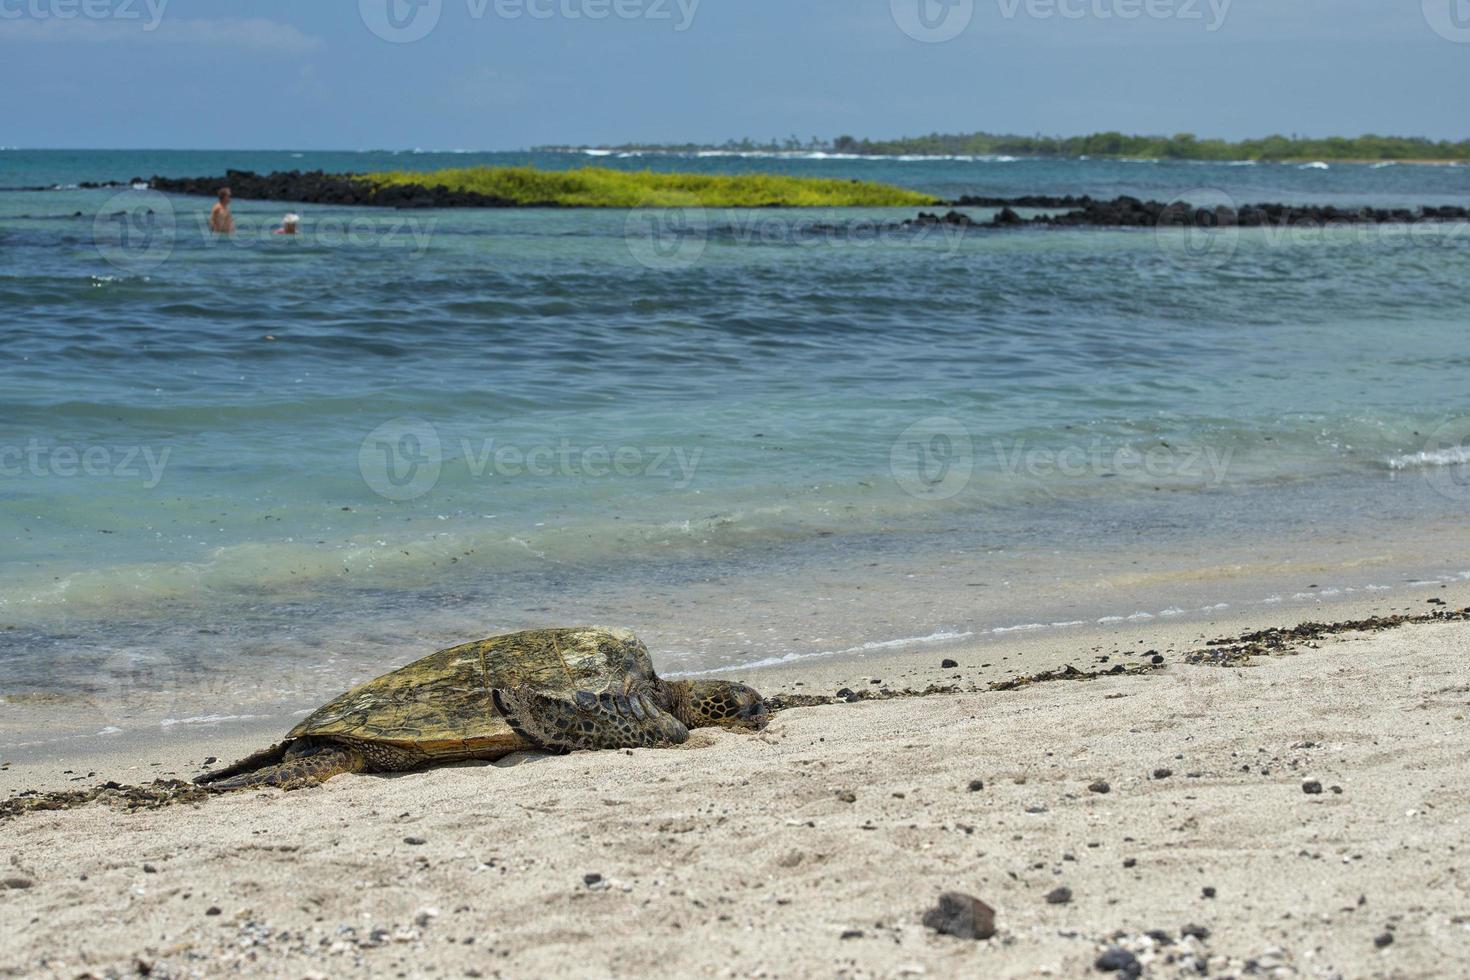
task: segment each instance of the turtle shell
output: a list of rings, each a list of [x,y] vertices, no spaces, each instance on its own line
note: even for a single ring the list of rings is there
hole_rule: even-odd
[[[629,631],[591,627],[535,630],[498,636],[443,650],[354,688],[316,710],[289,733],[288,740],[321,735],[365,743],[383,743],[417,750],[432,758],[469,757],[504,744],[506,751],[513,751],[520,742],[493,704],[492,691],[497,688],[527,688],[546,694],[570,697],[577,692],[645,690],[655,680],[647,648]]]

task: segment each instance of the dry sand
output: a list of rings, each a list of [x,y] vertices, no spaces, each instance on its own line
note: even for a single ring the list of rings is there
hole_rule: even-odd
[[[791,667],[748,678],[775,692],[830,694],[836,688],[972,683],[1005,657],[1008,671],[1138,662],[1145,650],[1163,650],[1166,664],[1150,674],[784,710],[760,736],[703,731],[681,749],[572,755],[388,777],[349,775],[300,793],[250,792],[131,814],[100,805],[21,815],[0,824],[0,882],[0,954],[0,974],[17,976],[152,975],[346,976],[1083,977],[1112,944],[1138,955],[1147,976],[1449,977],[1470,975],[1470,798],[1463,789],[1470,748],[1470,623],[1437,623],[1335,637],[1241,667],[1188,665],[1180,654],[1217,631],[1197,625],[1027,639],[949,654],[962,666],[941,671],[939,653]],[[999,934],[982,942],[934,933],[921,918],[945,890],[968,892],[995,907]],[[0,773],[0,791],[72,784],[57,767],[32,764]],[[95,759],[97,775],[143,781],[160,770]],[[1430,608],[1429,592],[1358,612]],[[250,747],[201,743],[193,760]],[[1070,902],[1047,901],[1056,888],[1070,889]]]

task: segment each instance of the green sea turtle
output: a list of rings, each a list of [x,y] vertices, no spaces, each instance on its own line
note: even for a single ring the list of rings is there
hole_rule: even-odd
[[[665,681],[656,676],[646,647],[631,632],[598,627],[536,630],[500,636],[443,650],[346,692],[312,713],[279,743],[226,768],[200,776],[194,781],[218,790],[265,786],[293,789],[319,783],[342,773],[402,771],[462,760],[493,760],[521,750],[564,751],[676,745],[685,741],[691,728],[713,726],[744,729],[762,728],[770,715],[760,695],[745,685],[721,681]]]

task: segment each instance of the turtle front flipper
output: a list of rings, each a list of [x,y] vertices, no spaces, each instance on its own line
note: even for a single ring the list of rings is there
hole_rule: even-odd
[[[196,779],[212,790],[224,791],[257,787],[273,787],[285,790],[292,790],[318,784],[340,774],[362,772],[367,768],[367,761],[361,752],[345,744],[307,739],[292,744],[284,754],[276,754],[279,761],[242,772],[249,760],[244,760],[228,769]],[[261,753],[251,759],[260,759],[269,753]]]
[[[605,692],[599,695],[581,690],[567,698],[524,689],[497,689],[492,693],[496,707],[517,734],[541,749],[558,752],[677,745],[687,740],[689,733],[683,724],[643,694],[622,695]]]

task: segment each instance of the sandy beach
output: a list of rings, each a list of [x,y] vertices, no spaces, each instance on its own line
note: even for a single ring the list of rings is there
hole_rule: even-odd
[[[958,688],[958,692],[789,707],[759,736],[701,731],[683,748],[531,758],[396,776],[344,776],[314,790],[245,792],[132,813],[101,803],[3,820],[0,967],[5,976],[697,976],[720,977],[1085,976],[1106,968],[1150,976],[1444,977],[1470,971],[1470,889],[1463,864],[1468,803],[1459,786],[1470,749],[1470,624],[1448,621],[1318,636],[1232,666],[1188,662],[1212,640],[1250,631],[1245,623],[1138,628],[1009,641],[949,654],[956,668],[927,653],[786,667],[746,678],[784,699]],[[255,748],[248,739],[214,740],[202,731],[190,757],[96,756],[89,770],[30,762],[0,772],[2,794],[192,775],[205,759]],[[977,897],[995,910],[995,935],[981,939],[939,934],[923,916],[947,890]],[[1438,586],[1380,602],[1330,607],[1337,619],[1462,609],[1466,596]],[[1064,669],[1133,672],[991,690],[1001,657],[1011,678]]]

